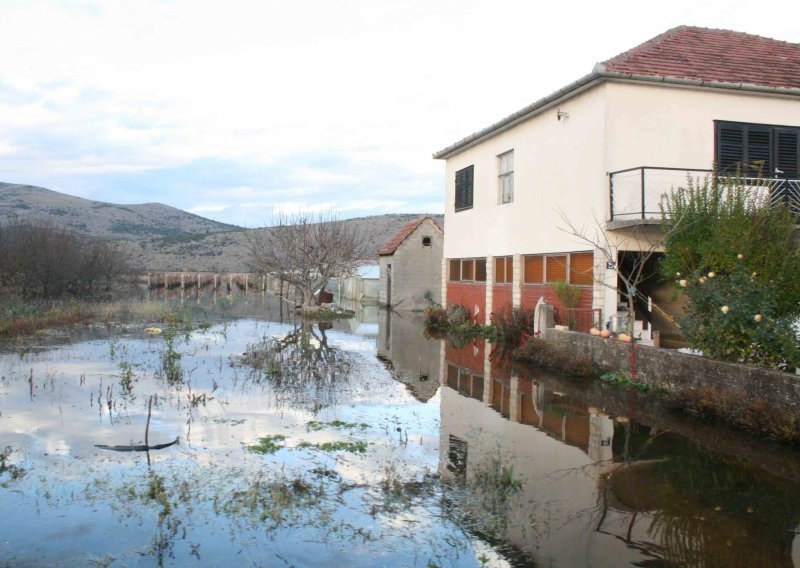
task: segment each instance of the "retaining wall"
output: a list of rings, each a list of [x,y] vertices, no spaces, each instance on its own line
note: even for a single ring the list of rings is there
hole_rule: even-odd
[[[638,381],[672,392],[687,388],[715,387],[731,391],[743,392],[770,403],[800,409],[800,376],[751,366],[717,361],[698,356],[636,344],[636,372]],[[545,339],[550,343],[576,353],[585,353],[601,371],[631,371],[631,344],[570,331],[558,331],[552,328],[546,330]]]

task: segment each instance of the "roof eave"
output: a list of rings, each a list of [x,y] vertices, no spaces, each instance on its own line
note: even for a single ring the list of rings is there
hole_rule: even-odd
[[[551,108],[557,104],[578,94],[606,80],[620,80],[644,83],[652,83],[756,93],[791,96],[800,96],[800,88],[762,86],[754,84],[696,80],[669,76],[645,75],[607,71],[599,64],[593,72],[505,118],[433,154],[433,159],[447,159],[493,136],[503,132]]]
[[[433,154],[433,159],[446,159],[457,153],[462,151],[489,137],[509,129],[518,124],[550,108],[560,102],[592,87],[600,81],[600,74],[595,71],[549,95],[481,130]]]

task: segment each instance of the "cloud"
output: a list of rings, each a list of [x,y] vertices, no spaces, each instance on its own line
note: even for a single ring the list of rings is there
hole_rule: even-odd
[[[41,185],[105,201],[158,201],[191,209],[210,202],[226,220],[239,223],[267,207],[301,203],[339,203],[343,211],[383,211],[402,207],[411,212],[438,202],[443,194],[443,163],[432,160],[430,154],[586,74],[596,61],[606,59],[675,25],[686,23],[743,30],[797,42],[800,33],[789,17],[776,21],[772,14],[782,12],[783,2],[765,0],[757,13],[745,4],[680,0],[664,5],[621,0],[611,12],[603,3],[571,0],[545,15],[536,4],[519,0],[500,0],[492,6],[444,0],[433,2],[380,3],[365,0],[276,2],[234,1],[224,4],[199,0],[54,3],[44,0],[0,4],[0,32],[4,48],[0,72],[0,168],[6,181]],[[252,188],[250,195],[231,192],[229,188]]]

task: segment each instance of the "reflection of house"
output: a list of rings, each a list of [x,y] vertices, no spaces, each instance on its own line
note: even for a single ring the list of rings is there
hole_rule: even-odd
[[[440,385],[441,341],[426,337],[423,333],[424,323],[421,315],[408,313],[395,313],[390,310],[381,310],[378,340],[378,357],[383,360],[395,378],[404,383],[418,400],[426,402],[436,393]]]
[[[687,439],[663,429],[608,416],[598,410],[605,397],[564,389],[564,382],[551,383],[547,375],[526,376],[524,369],[512,369],[490,357],[479,341],[459,349],[449,348],[443,352],[446,381],[441,390],[441,417],[439,471],[445,481],[457,484],[472,497],[463,505],[476,520],[492,519],[493,537],[526,554],[534,566],[792,566],[798,557],[792,543],[800,514],[800,486],[743,464],[739,459],[721,459]],[[519,490],[508,491],[510,479]]]
[[[630,255],[619,254],[644,250],[659,234],[660,200],[673,186],[685,183],[688,170],[703,175],[715,162],[724,172],[758,165],[767,177],[774,177],[772,197],[800,200],[798,166],[800,143],[800,46],[737,32],[680,26],[601,64],[585,77],[435,154],[446,162],[446,233],[443,268],[446,302],[466,305],[482,323],[493,312],[511,305],[533,307],[540,297],[560,308],[560,302],[550,285],[563,280],[581,289],[580,307],[602,309],[604,322],[617,312],[619,299],[613,288]],[[576,244],[576,238],[557,229],[566,225],[558,210],[576,227],[595,227],[596,220],[607,233],[616,262],[607,262],[592,245]],[[640,288],[646,298],[656,291]],[[643,309],[641,316],[656,318]]]
[[[443,230],[430,216],[422,216],[404,226],[399,233],[380,250],[380,280],[379,303],[394,309],[411,310],[421,309],[433,302],[441,304],[441,264],[443,245]]]

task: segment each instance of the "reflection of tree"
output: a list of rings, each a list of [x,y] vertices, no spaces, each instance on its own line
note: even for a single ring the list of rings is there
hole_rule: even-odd
[[[329,345],[324,323],[316,324],[312,322],[297,323],[293,331],[282,337],[266,337],[257,344],[249,346],[242,363],[252,367],[257,375],[257,380],[268,380],[279,399],[297,406],[308,406],[314,411],[336,404],[346,388],[349,378],[348,373],[353,363],[352,356],[345,351]]]

